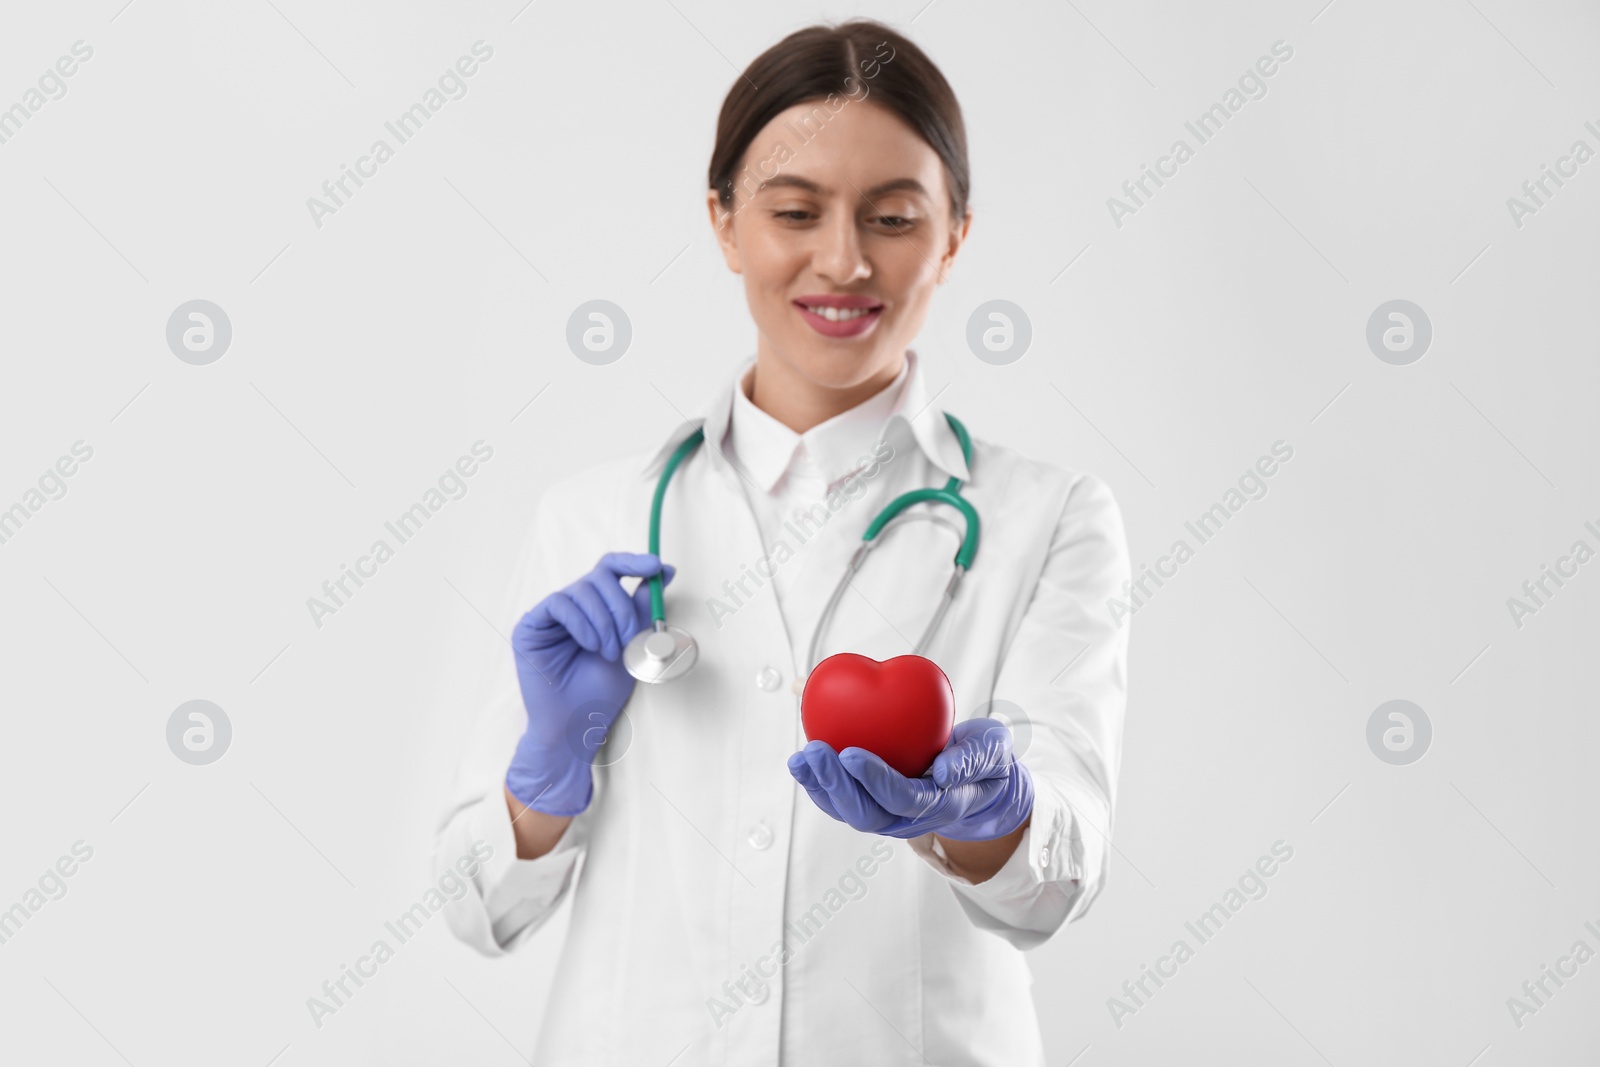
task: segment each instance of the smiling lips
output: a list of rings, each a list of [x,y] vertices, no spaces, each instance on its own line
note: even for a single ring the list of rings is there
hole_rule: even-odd
[[[792,301],[805,321],[817,332],[829,337],[839,338],[860,336],[872,329],[880,317],[884,307],[880,301],[864,296],[826,295],[809,295]]]

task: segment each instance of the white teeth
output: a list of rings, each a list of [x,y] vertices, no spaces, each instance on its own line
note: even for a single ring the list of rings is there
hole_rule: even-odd
[[[869,313],[874,309],[865,308],[845,309],[824,306],[812,307],[808,306],[808,310],[831,321],[846,321],[860,317]]]

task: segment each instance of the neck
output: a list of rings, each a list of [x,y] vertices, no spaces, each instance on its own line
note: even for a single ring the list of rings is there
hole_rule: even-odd
[[[786,363],[758,348],[751,384],[743,390],[754,405],[796,433],[801,434],[833,417],[866,401],[888,387],[898,376],[904,365],[904,352],[899,360],[857,383],[842,387],[823,386],[800,375]]]

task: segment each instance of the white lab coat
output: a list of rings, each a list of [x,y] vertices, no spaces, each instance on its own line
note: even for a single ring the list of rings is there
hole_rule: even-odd
[[[782,611],[768,587],[716,624],[708,603],[767,552],[738,475],[722,452],[703,444],[677,469],[662,510],[661,556],[678,570],[665,595],[668,619],[697,637],[700,661],[686,677],[661,685],[638,684],[625,711],[632,738],[617,727],[596,761],[594,800],[547,856],[517,860],[501,783],[525,719],[508,651],[497,695],[481,716],[435,844],[440,874],[481,840],[494,848],[466,896],[446,909],[453,933],[486,956],[513,951],[572,893],[572,916],[534,1062],[541,1064],[1013,1065],[1044,1063],[1024,953],[1088,910],[1106,883],[1126,693],[1127,628],[1114,625],[1105,606],[1130,575],[1120,509],[1098,478],[1028,458],[975,436],[973,465],[963,491],[981,515],[980,551],[927,654],[951,679],[958,720],[990,713],[989,701],[1008,701],[1023,713],[1012,727],[1037,789],[1031,824],[1012,857],[993,878],[974,886],[950,871],[928,837],[907,841],[861,833],[819,811],[784,765],[803,744],[797,689],[815,622],[867,524],[895,495],[967,472],[958,444],[915,367],[883,435],[896,455],[782,566],[793,569]],[[588,572],[605,551],[645,551],[651,496],[668,455],[702,421],[709,441],[722,441],[737,377],[731,376],[706,410],[657,448],[591,466],[554,484],[541,500],[516,584],[518,612]],[[933,522],[912,522],[887,533],[842,601],[818,657],[848,649],[880,660],[911,652],[949,577],[958,537]]]

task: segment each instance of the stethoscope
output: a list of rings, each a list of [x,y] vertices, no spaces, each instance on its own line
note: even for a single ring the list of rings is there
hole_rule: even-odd
[[[975,558],[979,540],[979,517],[973,505],[960,494],[962,479],[952,476],[943,488],[926,488],[909,491],[896,498],[873,520],[830,597],[813,634],[806,663],[807,674],[816,664],[821,640],[850,579],[857,573],[886,525],[907,508],[921,502],[941,503],[957,508],[966,519],[952,574],[935,613],[912,653],[920,655],[947,612],[959,584]],[[627,671],[640,682],[657,683],[670,681],[685,675],[697,661],[697,642],[686,630],[666,623],[662,579],[659,573],[649,579],[653,628],[640,631],[626,646],[623,658]],[[652,502],[649,530],[649,552],[659,556],[660,514],[667,487],[678,466],[704,439],[703,427],[697,429],[678,446],[661,473]],[[947,411],[944,415],[957,438],[969,468],[972,460],[970,438],[963,424]]]

